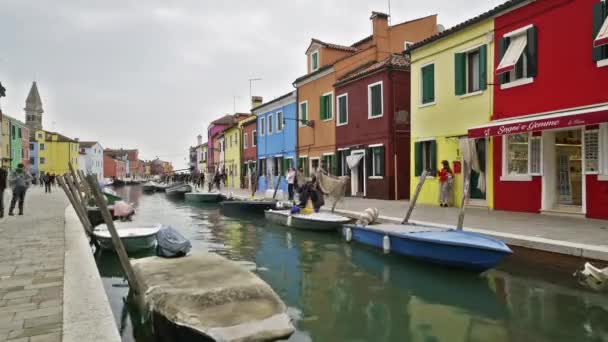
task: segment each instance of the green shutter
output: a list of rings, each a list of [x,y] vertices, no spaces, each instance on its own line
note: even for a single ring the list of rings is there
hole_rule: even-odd
[[[436,141],[434,140],[430,142],[429,146],[430,150],[430,164],[431,168],[430,172],[433,177],[437,174],[437,148]]]
[[[336,166],[336,175],[338,176],[342,176],[342,156],[343,156],[345,151],[337,151]]]
[[[497,63],[499,64],[506,52],[509,43],[508,38],[503,38],[498,41],[498,61]],[[504,84],[508,82],[507,77],[507,73],[502,73],[498,75],[498,83],[500,84]]]
[[[537,31],[536,27],[532,27],[527,30],[527,45],[525,51],[527,59],[527,77],[536,77],[537,75]]]
[[[328,116],[327,114],[326,119],[332,119],[333,117],[333,109],[332,111],[333,105],[333,97],[330,93],[330,95],[327,95],[326,106],[327,106],[327,110]]]
[[[373,148],[366,148],[365,163],[366,161],[366,178],[373,176],[372,160],[373,156]]]
[[[599,32],[603,23],[606,18],[608,14],[608,6],[605,2],[601,1],[593,4],[593,35],[592,39],[593,57],[593,61],[597,62],[608,57],[606,52],[607,48],[604,46],[596,47],[598,48],[593,47],[593,43]]]
[[[422,143],[418,142],[416,142],[414,146],[415,164],[415,171],[414,173],[416,177],[420,176],[421,175],[423,170],[422,160]]]
[[[325,98],[324,96],[320,96],[320,120],[325,120],[326,118],[327,112],[326,114]]]
[[[434,89],[435,91],[434,82],[434,64],[431,64],[424,68],[427,69],[426,74],[425,84],[426,92],[425,90],[426,95],[426,99],[425,103],[427,103],[434,102],[435,98]]]
[[[377,147],[377,153],[379,153],[381,157],[380,159],[379,172],[380,173],[379,176],[385,176],[385,161],[386,157],[385,152],[385,147],[383,146],[379,146],[381,147]]]
[[[479,54],[479,82],[480,90],[486,90],[487,88],[487,45],[483,45],[480,47]]]
[[[456,53],[455,56],[455,93],[457,96],[462,95],[466,93],[466,54],[462,53]]]
[[[380,85],[376,85],[371,88],[371,114],[372,117],[381,115],[382,113],[382,86]]]
[[[335,176],[337,175],[337,170],[336,166],[337,166],[336,160],[336,156],[335,154],[328,157],[331,157],[329,158],[330,162],[330,166],[331,174]]]

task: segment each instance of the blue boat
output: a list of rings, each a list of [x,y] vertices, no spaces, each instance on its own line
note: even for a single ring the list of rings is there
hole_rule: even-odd
[[[487,235],[459,230],[409,224],[376,224],[363,226],[354,224],[345,224],[342,230],[342,234],[347,241],[354,241],[382,249],[386,252],[391,252],[425,261],[450,267],[459,268],[477,272],[482,272],[492,268],[501,262],[504,258],[512,253],[511,249],[503,242]]]

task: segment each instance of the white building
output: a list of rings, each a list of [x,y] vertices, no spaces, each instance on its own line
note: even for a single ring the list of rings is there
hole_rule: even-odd
[[[103,161],[104,158],[102,146],[97,142],[92,141],[88,142],[82,141],[84,142],[79,142],[79,168],[86,174],[93,174],[97,175],[98,181],[103,181],[104,168]]]

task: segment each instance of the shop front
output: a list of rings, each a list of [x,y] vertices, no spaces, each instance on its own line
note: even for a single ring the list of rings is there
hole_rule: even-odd
[[[494,162],[495,208],[499,210],[525,211],[608,219],[608,147],[608,104],[580,108],[495,121],[486,125],[469,129],[469,138],[492,138],[494,143]]]

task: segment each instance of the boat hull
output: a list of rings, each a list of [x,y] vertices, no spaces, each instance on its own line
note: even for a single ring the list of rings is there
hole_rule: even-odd
[[[168,195],[166,196],[179,197],[184,197],[186,193],[192,192],[192,188],[189,184],[185,184],[181,185],[172,187],[168,187],[164,192]]]
[[[447,229],[434,229],[429,232],[419,231],[407,232],[405,227],[403,233],[397,233],[373,228],[373,226],[367,227],[358,226],[353,224],[346,224],[342,229],[342,234],[348,241],[349,237],[354,241],[381,249],[385,248],[385,237],[388,237],[390,252],[424,261],[455,268],[459,268],[477,272],[481,272],[493,268],[507,256],[512,253],[510,249],[500,241],[481,234]],[[499,242],[505,246],[501,249],[486,248],[482,246],[464,245],[455,242],[450,238],[460,238],[473,237],[477,239],[486,239],[494,243]],[[444,236],[449,239],[433,239],[428,235],[438,236]]]
[[[275,210],[277,206],[276,204],[277,202],[273,200],[267,201],[245,200],[241,201],[237,200],[235,201],[226,201],[221,203],[223,211],[228,214],[249,215],[256,215],[263,216],[266,210]]]
[[[218,203],[223,201],[224,200],[224,196],[220,193],[202,193],[190,192],[185,194],[185,199],[190,202],[197,203]]]
[[[336,231],[341,228],[343,224],[348,223],[351,219],[345,218],[341,220],[324,221],[311,219],[314,214],[306,215],[299,214],[291,215],[289,210],[269,210],[265,212],[265,218],[274,223],[293,228],[303,230],[325,232]]]
[[[156,246],[156,237],[155,235],[142,238],[120,238],[125,248],[128,253],[133,253],[141,251],[150,249]],[[114,250],[113,244],[111,238],[96,238],[101,248],[108,250]]]
[[[161,226],[141,228],[135,227],[126,228],[122,223],[117,223],[116,226],[117,231],[125,249],[129,253],[133,253],[152,248],[156,246],[157,241],[156,234]],[[114,248],[110,233],[104,224],[96,229],[93,233],[101,248],[109,250],[114,250]]]

